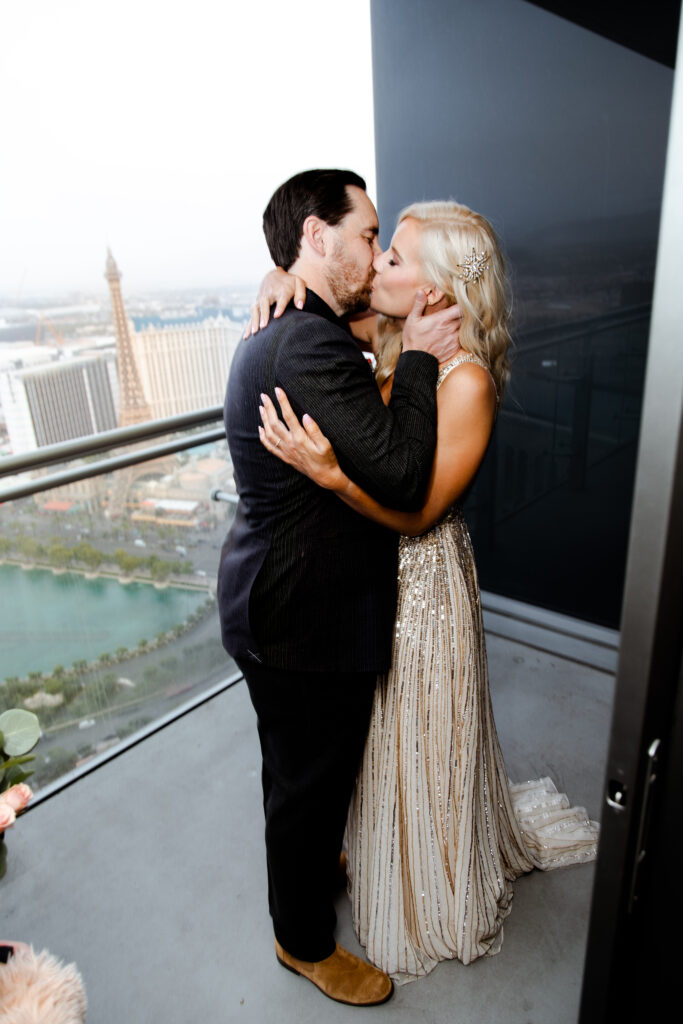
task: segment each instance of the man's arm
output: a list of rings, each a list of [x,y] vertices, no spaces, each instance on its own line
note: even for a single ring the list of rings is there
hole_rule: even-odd
[[[351,337],[322,318],[307,318],[291,317],[280,344],[275,364],[275,383],[285,390],[297,415],[307,413],[315,419],[332,444],[342,467],[349,477],[383,505],[408,511],[420,508],[429,478],[436,441],[436,397],[437,359],[423,352],[407,352],[400,357],[395,373],[390,407],[384,405],[368,364]]]

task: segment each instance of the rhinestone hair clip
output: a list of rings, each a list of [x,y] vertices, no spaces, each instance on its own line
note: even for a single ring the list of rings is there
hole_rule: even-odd
[[[482,276],[488,266],[489,256],[485,250],[477,254],[474,246],[471,255],[466,257],[462,264],[457,265],[462,272],[458,274],[458,278],[462,280],[467,284],[477,282]]]

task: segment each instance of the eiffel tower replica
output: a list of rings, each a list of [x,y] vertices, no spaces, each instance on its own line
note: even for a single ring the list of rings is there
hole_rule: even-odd
[[[118,427],[125,427],[152,420],[151,410],[144,393],[131,339],[129,323],[125,309],[121,289],[121,274],[110,250],[108,248],[105,272],[105,277],[109,284],[115,333],[119,391]],[[121,515],[126,505],[130,488],[136,478],[149,475],[150,463],[144,463],[137,466],[131,466],[114,474],[109,497],[108,509],[111,519]],[[170,467],[160,468],[164,460],[154,461],[155,472],[163,474]]]
[[[119,390],[119,403],[118,426],[125,427],[151,420],[151,410],[143,392],[142,384],[131,341],[129,325],[125,310],[121,289],[121,275],[110,249],[108,249],[105,273],[105,277],[109,284],[115,333]]]

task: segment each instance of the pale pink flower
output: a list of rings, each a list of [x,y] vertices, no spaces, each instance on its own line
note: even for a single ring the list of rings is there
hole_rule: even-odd
[[[0,798],[0,833],[14,824],[16,816],[12,807]]]
[[[20,783],[9,788],[0,795],[0,801],[7,803],[17,814],[24,809],[32,797],[33,793],[30,787],[24,783]]]

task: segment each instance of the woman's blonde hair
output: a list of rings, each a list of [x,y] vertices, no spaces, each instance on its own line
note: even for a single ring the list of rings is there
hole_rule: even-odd
[[[484,217],[465,206],[451,201],[432,201],[413,204],[400,212],[398,224],[409,217],[419,222],[421,263],[426,277],[447,296],[448,305],[458,304],[462,314],[460,341],[462,348],[483,360],[490,369],[500,400],[509,376],[508,348],[511,342],[508,326],[510,312],[506,287],[504,260],[494,229]],[[380,385],[392,374],[401,351],[401,321],[380,316],[376,377]]]

